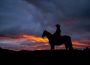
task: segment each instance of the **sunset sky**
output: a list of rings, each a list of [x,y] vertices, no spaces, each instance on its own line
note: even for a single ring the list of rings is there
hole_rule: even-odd
[[[67,35],[71,36],[74,49],[75,48],[81,48],[90,47],[90,0],[0,0],[0,47],[2,48],[14,50],[46,50],[50,49],[50,47],[46,38],[45,39],[41,38],[41,36],[44,30],[46,30],[53,34],[54,33],[56,29],[55,25],[58,24],[60,24],[61,25],[62,35]],[[60,49],[65,48],[62,46],[56,46],[56,49]]]

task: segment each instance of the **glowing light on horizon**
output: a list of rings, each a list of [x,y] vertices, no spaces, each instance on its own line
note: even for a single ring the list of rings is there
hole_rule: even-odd
[[[39,36],[35,36],[35,35],[22,34],[18,36],[6,36],[6,37],[2,37],[0,36],[1,42],[6,43],[7,44],[8,43],[8,44],[12,44],[13,43],[13,44],[16,44],[17,46],[21,46],[21,50],[23,46],[23,49],[26,49],[26,50],[44,50],[44,49],[47,49],[50,48],[50,46],[48,41],[50,41],[47,38],[43,38]],[[85,44],[85,42],[88,43],[90,42],[90,40],[79,40],[78,42],[77,40],[72,40],[72,43],[74,48],[83,48],[88,46],[90,46],[90,45]],[[25,41],[31,41],[33,45],[27,45],[27,42],[26,45],[19,44],[23,42],[20,42],[21,39],[22,41],[25,40]],[[56,46],[56,49],[65,49],[65,46],[64,45]],[[9,41],[7,42],[7,41]],[[13,38],[14,37],[14,38]],[[5,40],[5,41],[4,40]],[[19,41],[19,42],[18,42]],[[31,44],[31,43],[30,43]],[[34,44],[33,43],[34,43]],[[14,45],[15,46],[15,45]]]
[[[31,41],[35,42],[33,41],[37,42],[41,42],[46,43],[49,41],[45,36],[45,38],[39,37],[41,36],[30,35],[26,34],[22,34],[22,35],[17,36],[14,38],[7,36],[9,37],[5,36],[7,37],[0,37],[0,39],[5,39],[3,38],[10,39],[19,39],[17,40],[22,39],[23,39]],[[72,43],[78,45],[76,44],[80,44],[82,42],[90,42],[89,40],[81,40],[79,41],[73,40]],[[47,43],[46,45],[48,45]]]
[[[24,39],[33,41],[40,42],[45,42],[43,43],[48,42],[48,39],[47,38],[43,38],[38,36],[30,35],[25,34],[21,36],[21,39]]]

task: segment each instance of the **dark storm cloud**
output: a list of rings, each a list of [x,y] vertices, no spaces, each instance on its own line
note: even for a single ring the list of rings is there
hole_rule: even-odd
[[[47,21],[43,22],[45,21],[42,22],[47,25],[48,28],[48,25],[50,29],[51,28],[50,30],[52,31],[54,30],[51,30],[55,28],[51,27],[51,25],[53,25],[57,23],[61,24],[63,30],[62,30],[64,34],[71,34],[73,38],[74,37],[81,39],[83,38],[81,37],[86,38],[88,38],[90,35],[89,36],[90,28],[90,18],[89,20],[90,16],[90,0],[25,0],[30,4],[31,4],[36,7],[42,12],[44,13],[42,14],[46,17]]]
[[[77,18],[75,17],[90,17],[90,11],[89,13],[90,9],[90,2],[89,4],[90,1],[88,0],[25,0],[27,1],[31,4],[32,4],[44,12],[48,13],[52,13],[58,15],[56,16],[60,15],[58,16],[62,15],[62,12],[64,16],[71,17],[72,18],[73,17]]]
[[[1,3],[0,10],[0,34],[18,34],[24,32],[32,34],[39,34],[39,32],[42,28],[40,22],[39,23],[37,19],[34,18],[38,17],[39,11],[37,11],[37,10],[34,6],[30,5],[29,5],[25,2],[24,2],[21,0],[7,0],[9,1],[5,0],[0,0],[0,5]]]
[[[89,33],[90,21],[89,23],[90,19],[89,20],[90,16],[90,0],[7,0],[9,1],[5,0],[0,0],[0,6],[1,4],[0,9],[0,34],[18,34],[23,32],[35,35],[41,35],[44,29],[45,29],[52,33],[55,31],[55,24],[59,23],[60,25],[61,23],[62,30],[62,34],[71,35],[72,35],[73,38],[77,37],[76,38],[82,39],[81,36],[85,36],[85,39],[87,35],[89,38],[89,34],[84,35],[86,34],[84,33]],[[78,35],[77,33],[78,31]]]

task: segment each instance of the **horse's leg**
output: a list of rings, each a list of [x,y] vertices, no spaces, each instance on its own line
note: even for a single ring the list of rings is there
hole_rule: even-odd
[[[68,47],[66,42],[65,45],[66,50],[68,50]]]
[[[51,50],[54,50],[54,45],[51,45]]]
[[[69,50],[73,50],[72,43],[71,41],[69,44]]]
[[[69,37],[68,41],[67,39],[68,42],[67,42],[69,50],[73,50],[71,38]]]

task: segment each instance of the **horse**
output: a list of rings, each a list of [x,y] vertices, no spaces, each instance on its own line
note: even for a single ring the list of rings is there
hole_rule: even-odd
[[[48,38],[51,49],[52,50],[54,50],[54,46],[56,45],[60,45],[64,44],[67,51],[68,50],[72,50],[73,49],[71,39],[71,37],[66,35],[60,37],[60,39],[58,40],[53,36],[55,35],[53,35],[47,31],[45,30],[42,35],[42,38],[47,37]]]

